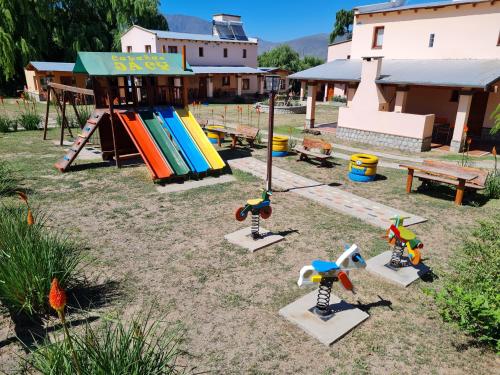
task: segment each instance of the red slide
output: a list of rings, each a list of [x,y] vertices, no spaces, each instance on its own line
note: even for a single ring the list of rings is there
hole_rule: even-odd
[[[153,179],[162,179],[170,177],[174,174],[172,170],[163,156],[136,113],[132,112],[127,112],[123,113],[118,113],[118,116],[124,125],[125,128],[129,134],[147,166],[153,175]]]

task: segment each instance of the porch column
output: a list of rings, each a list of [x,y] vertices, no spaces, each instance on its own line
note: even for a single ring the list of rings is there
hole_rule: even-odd
[[[463,148],[465,141],[465,137],[464,128],[467,124],[469,116],[472,99],[473,91],[461,91],[460,93],[457,112],[452,140],[450,144],[450,151],[455,152],[461,152]]]
[[[328,100],[328,92],[329,84],[327,83],[325,83],[324,89],[324,93],[323,102],[327,102]]]
[[[210,74],[207,78],[207,97],[209,98],[213,98],[213,76],[211,75]]]
[[[285,90],[288,90],[289,86],[289,79],[287,76],[285,79]]]
[[[409,89],[408,87],[398,87],[396,93],[394,112],[404,113],[406,108],[407,96]]]
[[[241,75],[237,75],[237,95],[240,96],[242,95],[242,77]]]
[[[306,87],[306,83],[305,81],[301,81],[300,96],[300,100],[303,101],[304,99]]]
[[[265,77],[263,76],[259,76],[258,79],[259,90],[259,94],[262,95],[264,94],[264,89]]]
[[[349,84],[347,88],[347,107],[350,107],[352,103],[354,96],[356,92],[356,85],[352,84]]]
[[[305,127],[308,128],[314,128],[316,100],[317,86],[316,82],[311,82],[313,83],[309,83],[308,87],[307,102],[306,118]]]

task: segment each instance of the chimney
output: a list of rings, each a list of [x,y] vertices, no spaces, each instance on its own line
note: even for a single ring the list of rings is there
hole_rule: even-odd
[[[375,81],[380,78],[380,75],[383,57],[377,57],[363,57],[361,73],[361,80],[355,95],[351,106],[380,111],[388,111],[388,103],[383,94],[379,86]]]

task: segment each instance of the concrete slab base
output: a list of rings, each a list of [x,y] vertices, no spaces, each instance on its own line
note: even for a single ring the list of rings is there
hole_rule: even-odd
[[[207,177],[200,180],[190,180],[179,183],[175,183],[175,182],[163,185],[158,185],[156,188],[158,192],[163,193],[167,193],[185,191],[201,187],[208,186],[236,181],[235,177],[231,175],[223,175],[219,177]]]
[[[247,227],[232,233],[224,236],[226,240],[233,244],[247,249],[251,252],[258,250],[271,245],[278,242],[282,241],[284,237],[280,235],[274,234],[264,228],[260,227],[260,232],[261,236],[257,239],[253,239],[251,235],[251,228]]]
[[[369,317],[367,313],[340,299],[337,295],[331,294],[330,303],[330,308],[336,313],[329,320],[325,321],[309,310],[316,305],[317,295],[317,289],[310,293],[302,297],[281,309],[278,313],[283,317],[298,326],[325,345],[330,345],[341,338]]]
[[[426,273],[430,271],[429,267],[422,263],[417,266],[412,265],[398,269],[396,271],[386,266],[390,260],[392,251],[387,251],[367,260],[366,270],[372,273],[382,277],[396,284],[406,287]]]

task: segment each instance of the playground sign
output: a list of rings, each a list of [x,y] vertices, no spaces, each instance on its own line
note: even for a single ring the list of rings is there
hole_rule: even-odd
[[[182,54],[160,53],[125,53],[103,52],[79,52],[77,58],[73,71],[73,73],[80,73],[87,74],[91,76],[105,76],[144,75],[148,76],[155,75],[184,76],[194,74],[188,63],[185,71],[182,66]]]

